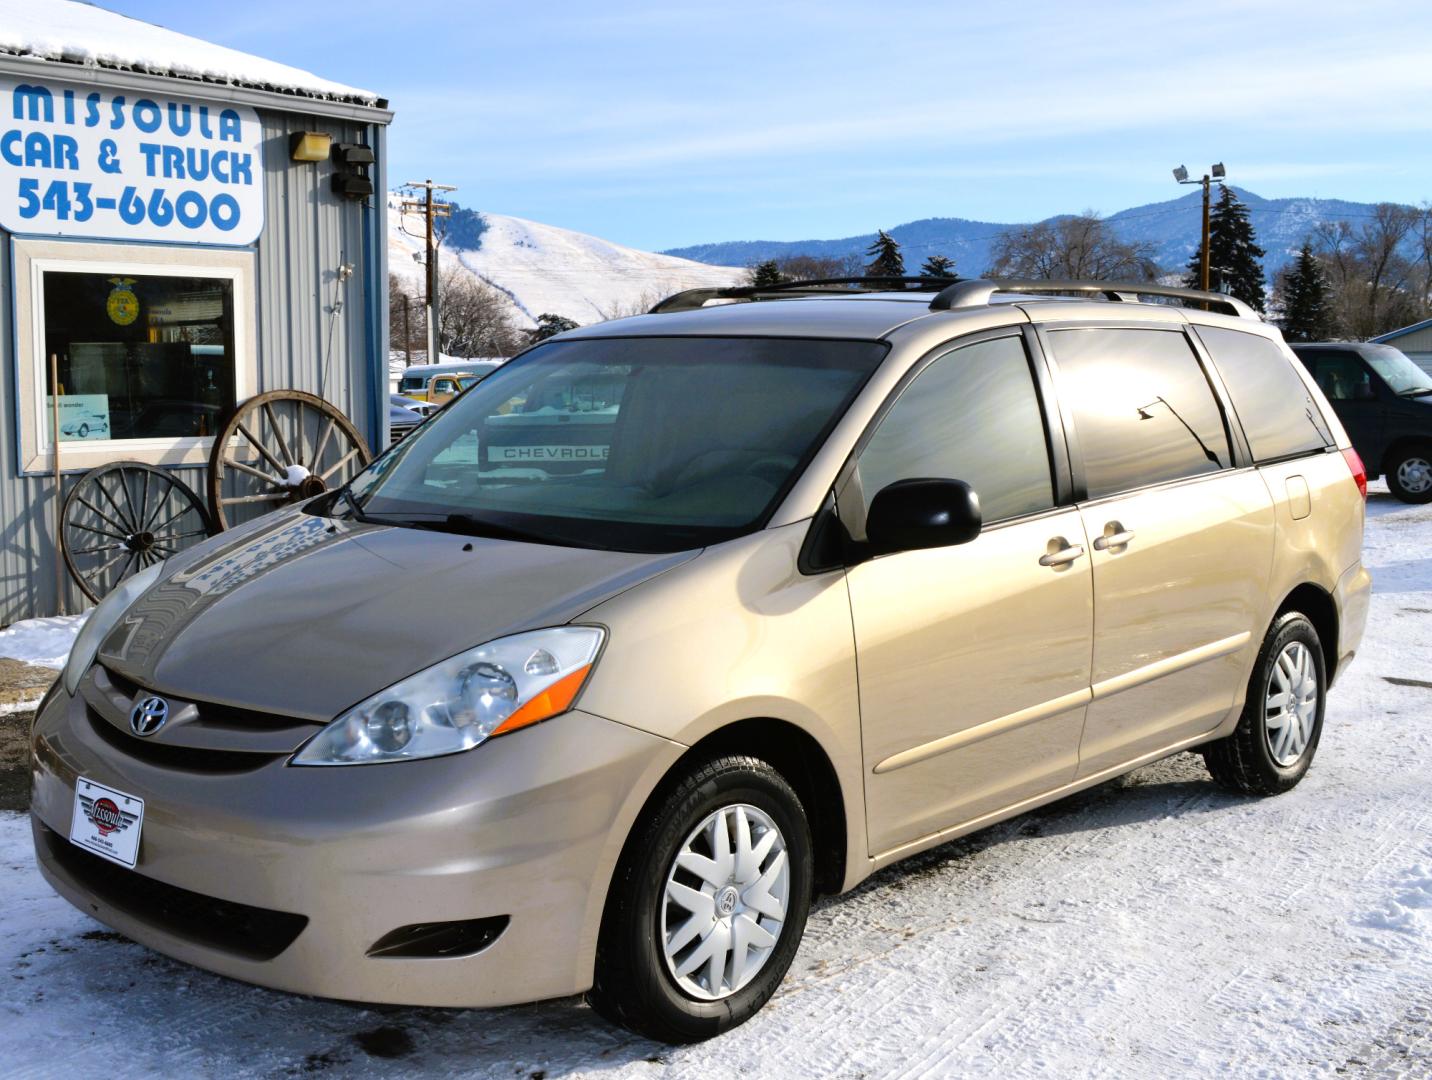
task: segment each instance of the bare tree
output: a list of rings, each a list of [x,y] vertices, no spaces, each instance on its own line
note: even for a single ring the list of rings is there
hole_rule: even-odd
[[[439,309],[439,343],[441,351],[450,355],[469,357],[492,356],[511,356],[526,345],[526,337],[514,324],[512,317],[514,306],[511,299],[464,268],[451,264],[443,272],[440,280],[441,302]]]
[[[416,290],[396,274],[390,272],[388,276],[390,348],[395,351],[411,351],[425,356],[426,346],[426,321],[424,305]]]
[[[601,321],[609,321],[647,313],[670,294],[670,290],[647,288],[638,295],[624,300],[614,301],[598,309]]]
[[[1012,229],[995,240],[989,274],[996,277],[1016,277],[1042,279],[1155,280],[1161,272],[1153,257],[1154,247],[1149,243],[1121,241],[1106,222],[1091,210],[1082,215],[1065,217]]]
[[[856,251],[843,256],[818,256],[799,254],[778,257],[775,262],[783,278],[789,281],[806,281],[835,278],[864,276],[865,270],[863,256]]]
[[[1427,291],[1419,277],[1419,262],[1407,253],[1409,238],[1417,238],[1422,214],[1416,208],[1383,202],[1374,207],[1372,214],[1357,227],[1346,221],[1326,222],[1313,229],[1313,246],[1333,288],[1334,310],[1340,333],[1362,340],[1423,318],[1427,308]]]

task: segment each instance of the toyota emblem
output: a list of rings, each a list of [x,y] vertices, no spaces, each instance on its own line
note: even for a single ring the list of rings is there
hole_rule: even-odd
[[[137,701],[130,712],[129,725],[134,734],[141,737],[151,736],[161,729],[167,721],[169,713],[169,706],[166,700],[157,696],[150,696]]]

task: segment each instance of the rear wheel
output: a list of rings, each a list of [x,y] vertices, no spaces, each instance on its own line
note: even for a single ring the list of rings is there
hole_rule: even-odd
[[[1386,472],[1389,488],[1392,494],[1400,500],[1409,503],[1426,503],[1432,500],[1432,444],[1420,443],[1402,447],[1390,455]]]
[[[612,881],[599,943],[594,985],[587,998],[600,1014],[642,1035],[672,1043],[692,1042],[714,1036],[747,1020],[771,997],[794,959],[809,909],[813,869],[809,826],[801,802],[784,778],[766,763],[753,757],[727,756],[700,765],[670,789],[644,825],[638,825]]]
[[[1278,618],[1267,635],[1251,677],[1244,709],[1235,731],[1228,737],[1206,745],[1202,751],[1209,771],[1220,785],[1243,794],[1276,795],[1293,787],[1304,777],[1316,752],[1322,729],[1326,698],[1326,674],[1321,644],[1316,629],[1302,613],[1288,612]]]

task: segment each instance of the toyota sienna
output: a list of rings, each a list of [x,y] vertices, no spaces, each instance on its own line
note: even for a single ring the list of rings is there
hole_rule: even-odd
[[[33,726],[33,836],[43,874],[74,905],[154,950],[235,978],[299,993],[373,1002],[485,1007],[585,992],[602,1015],[661,1040],[700,1040],[744,1021],[772,995],[793,960],[814,894],[843,892],[890,863],[1180,751],[1199,749],[1215,781],[1237,792],[1272,796],[1300,782],[1318,749],[1328,690],[1360,644],[1371,584],[1360,558],[1366,476],[1325,396],[1272,329],[1232,298],[1138,284],[889,281],[690,291],[641,316],[564,333],[507,363],[344,486],[254,520],[131,577],[93,612]]]

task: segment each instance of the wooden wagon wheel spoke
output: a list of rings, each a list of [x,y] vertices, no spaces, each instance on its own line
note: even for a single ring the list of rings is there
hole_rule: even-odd
[[[71,486],[62,508],[61,549],[70,575],[87,598],[97,601],[135,571],[178,553],[212,531],[208,510],[193,491],[166,471],[140,462],[120,461],[88,471]],[[191,513],[193,524],[175,526],[188,531],[159,535]],[[154,523],[177,504],[180,508],[158,526]],[[106,538],[118,543],[95,542],[94,537]]]
[[[262,406],[263,415],[267,418],[269,427],[277,441],[286,466],[291,466],[298,463],[290,451],[279,424],[275,417],[270,402],[264,402]]]
[[[328,441],[334,430],[336,425],[336,417],[329,417],[315,448],[312,460],[315,466],[321,461],[323,452],[327,445]]]
[[[346,454],[337,462],[332,466],[321,474],[321,478],[325,481],[346,464],[356,455],[360,452],[360,448],[355,447]]]
[[[96,554],[101,552],[117,550],[127,550],[127,544],[116,544],[100,545],[87,548],[76,548],[72,549],[74,554],[81,555]]]
[[[82,496],[76,496],[77,500],[109,525],[124,532],[126,531],[126,525],[111,518],[92,503]]]
[[[67,526],[89,532],[114,538],[123,541],[128,540],[128,535],[117,533],[91,526],[78,522],[67,522]]]
[[[209,461],[208,500],[213,519],[222,528],[284,504],[309,499],[344,481],[371,460],[369,449],[355,426],[334,406],[315,395],[293,390],[280,390],[263,393],[238,405],[227,418],[216,437]],[[230,441],[241,437],[249,442],[262,461],[240,462],[229,449]]]
[[[225,457],[223,463],[226,468],[231,468],[272,484],[277,485],[285,483],[285,477],[271,474],[241,462]]]
[[[121,527],[131,532],[135,531],[136,525],[126,515],[124,511],[99,478],[97,478],[95,486],[104,497],[123,523]]]
[[[243,435],[256,450],[277,470],[279,475],[287,475],[287,466],[276,457],[269,448],[256,437],[241,421],[235,424],[236,432]]]

